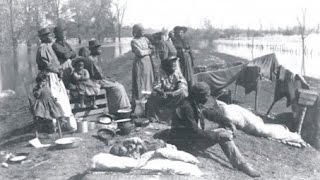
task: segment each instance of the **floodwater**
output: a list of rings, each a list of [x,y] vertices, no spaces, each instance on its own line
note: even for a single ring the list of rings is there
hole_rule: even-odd
[[[280,64],[295,73],[301,73],[302,57],[302,49],[301,40],[300,36],[291,36],[273,35],[275,36],[255,37],[252,45],[252,38],[225,39],[220,39],[215,41],[216,45],[216,51],[226,53],[244,58],[250,60],[263,55],[271,53],[275,53]],[[320,78],[320,72],[318,69],[320,66],[320,34],[310,34],[306,39],[305,67],[306,75],[311,77]]]
[[[0,66],[1,64],[0,73],[0,92],[9,89],[13,90],[19,94],[23,94],[30,93],[30,88],[35,84],[33,84],[38,71],[35,58],[36,58],[36,54],[37,46],[32,46],[29,50],[24,43],[18,46],[17,61],[18,62],[14,64],[12,52],[3,52],[3,54],[0,54]],[[109,43],[102,45],[102,54],[101,63],[107,63],[113,60],[117,57],[131,50],[129,41],[130,42],[131,38],[123,38],[119,44],[119,42],[113,43]],[[77,52],[80,47],[87,46],[88,42],[84,42],[84,43],[80,45],[76,44],[71,44]]]

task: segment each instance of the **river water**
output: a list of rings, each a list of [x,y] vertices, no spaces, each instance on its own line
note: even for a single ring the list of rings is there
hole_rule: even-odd
[[[36,61],[36,54],[37,46],[32,46],[29,50],[25,44],[20,44],[18,48],[17,61],[16,70],[14,67],[13,56],[11,52],[3,52],[3,54],[0,54],[0,66],[1,64],[0,73],[0,92],[9,89],[13,90],[19,94],[23,94],[30,93],[30,88],[32,88],[36,76],[38,72]],[[120,41],[122,42],[109,43],[102,45],[102,54],[101,63],[107,63],[113,60],[117,57],[131,50],[130,46],[130,42],[131,38],[125,38]],[[87,46],[87,41],[80,45],[72,43],[72,40],[71,44],[77,52],[80,47]]]
[[[254,40],[253,52],[251,47],[252,42],[252,38],[224,39],[220,39],[215,41],[217,51],[241,57],[249,60],[270,53],[275,53],[280,63],[288,69],[295,73],[301,73],[301,41],[299,36],[282,36],[274,36],[256,37]],[[17,61],[18,59],[17,69],[14,68],[13,57],[10,52],[0,54],[0,90],[12,89],[18,93],[25,93],[29,92],[33,82],[38,72],[35,60],[37,47],[35,46],[28,50],[24,44],[20,44],[18,48]],[[320,71],[316,68],[320,68],[320,35],[309,35],[306,40],[306,44],[307,48],[306,53],[306,75],[313,77],[320,78]],[[102,49],[102,63],[107,63],[130,50],[130,40],[133,38],[123,38],[120,42],[103,44]],[[87,46],[87,41],[80,45],[70,42],[76,50],[83,46]]]
[[[250,60],[257,57],[271,53],[275,53],[281,65],[295,73],[301,73],[302,51],[301,39],[300,36],[292,36],[272,35],[274,36],[255,37],[253,43],[254,44],[252,47],[252,38],[223,39],[215,40],[217,51],[241,57]],[[310,34],[306,39],[305,69],[306,75],[311,77],[320,78],[320,72],[318,69],[320,66],[320,34]]]

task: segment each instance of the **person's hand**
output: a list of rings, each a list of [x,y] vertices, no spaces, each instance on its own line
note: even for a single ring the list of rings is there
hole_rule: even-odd
[[[218,139],[221,140],[232,140],[233,136],[233,132],[231,130],[227,130],[223,128],[217,128],[219,129],[215,129],[214,132],[216,132],[218,136]]]
[[[173,97],[173,93],[171,92],[166,92],[165,94],[167,98],[172,98]]]
[[[57,72],[58,78],[62,79],[63,75],[63,70],[61,68],[58,73]]]

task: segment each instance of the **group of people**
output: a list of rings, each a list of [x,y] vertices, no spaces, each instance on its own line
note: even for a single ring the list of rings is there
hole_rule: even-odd
[[[85,101],[88,96],[91,102],[89,106],[93,108],[98,108],[95,102],[95,96],[99,94],[101,88],[106,90],[109,112],[115,114],[120,109],[131,108],[131,104],[129,98],[123,85],[112,79],[106,77],[98,64],[101,53],[101,44],[96,40],[89,41],[89,46],[80,48],[78,55],[70,45],[65,41],[65,29],[58,25],[54,30],[56,41],[51,45],[52,42],[50,29],[46,28],[40,29],[38,33],[41,43],[37,51],[36,60],[38,66],[39,72],[36,79],[37,84],[33,91],[35,99],[31,109],[34,116],[37,129],[45,131],[52,131],[48,127],[52,120],[57,120],[65,123],[67,130],[74,131],[78,128],[71,107],[69,97],[73,96],[78,100],[80,108],[87,108]],[[46,125],[43,129],[41,125]],[[70,92],[68,97],[68,91]]]
[[[157,133],[153,136],[174,145],[179,149],[191,152],[205,149],[218,143],[234,168],[240,170],[253,177],[257,177],[261,175],[247,162],[238,149],[232,139],[235,128],[229,119],[222,115],[217,105],[209,108],[204,106],[211,95],[210,86],[203,82],[194,82],[193,75],[194,57],[188,41],[183,37],[188,28],[179,26],[175,27],[166,40],[164,32],[155,33],[150,36],[144,34],[144,27],[140,24],[135,24],[132,29],[133,38],[131,42],[132,51],[135,56],[132,69],[132,111],[134,111],[137,102],[146,99],[146,116],[152,121],[159,121],[159,116],[162,108],[170,109],[171,117],[171,129]],[[89,41],[89,48],[84,47],[80,49],[78,56],[65,39],[64,28],[57,27],[53,30],[57,41],[51,46],[50,30],[46,28],[39,30],[41,44],[38,50],[36,59],[40,73],[37,77],[37,85],[34,89],[34,94],[37,99],[33,109],[35,116],[41,119],[55,119],[68,122],[70,131],[77,127],[71,110],[67,90],[75,91],[80,100],[80,106],[85,107],[84,99],[88,96],[92,97],[92,108],[96,108],[94,98],[102,87],[107,91],[109,113],[116,113],[118,109],[131,108],[131,104],[124,88],[120,83],[104,76],[102,71],[98,64],[101,52],[101,44],[95,40]],[[204,118],[218,123],[222,127],[212,130],[205,130]],[[153,57],[158,57],[161,63],[159,70],[157,74],[153,62]]]
[[[132,31],[134,38],[131,42],[132,51],[135,55],[135,59],[133,63],[132,90],[133,99],[138,100],[145,97],[144,92],[150,92],[146,105],[147,113],[147,117],[152,121],[159,121],[158,117],[161,113],[160,109],[164,107],[171,110],[171,128],[157,133],[153,136],[176,146],[179,149],[190,152],[201,151],[206,149],[218,143],[229,160],[233,167],[253,177],[257,177],[261,175],[246,161],[233,141],[233,133],[236,129],[231,120],[224,116],[213,98],[213,106],[209,107],[204,107],[211,95],[211,91],[209,85],[204,82],[194,82],[193,75],[194,57],[188,41],[183,37],[188,28],[177,26],[173,29],[173,33],[169,33],[169,39],[165,39],[165,35],[161,32],[150,35],[144,35],[144,30],[141,24],[135,24]],[[156,78],[154,74],[154,67],[152,61],[153,46],[157,57],[158,56],[161,62],[159,72]],[[213,130],[205,130],[204,118],[219,124],[221,127]]]

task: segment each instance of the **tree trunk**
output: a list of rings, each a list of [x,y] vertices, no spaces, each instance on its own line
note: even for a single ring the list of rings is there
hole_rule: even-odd
[[[13,68],[14,72],[13,83],[13,90],[17,90],[18,85],[19,81],[19,73],[18,58],[17,53],[18,55],[17,50],[17,46],[14,46],[13,49]]]
[[[305,39],[306,38],[302,37],[302,58],[301,73],[304,77],[305,75]]]
[[[254,58],[254,53],[253,55],[254,49],[254,36],[252,36],[252,40],[251,49],[252,61]]]
[[[122,25],[118,24],[118,42],[121,42],[121,26]]]

